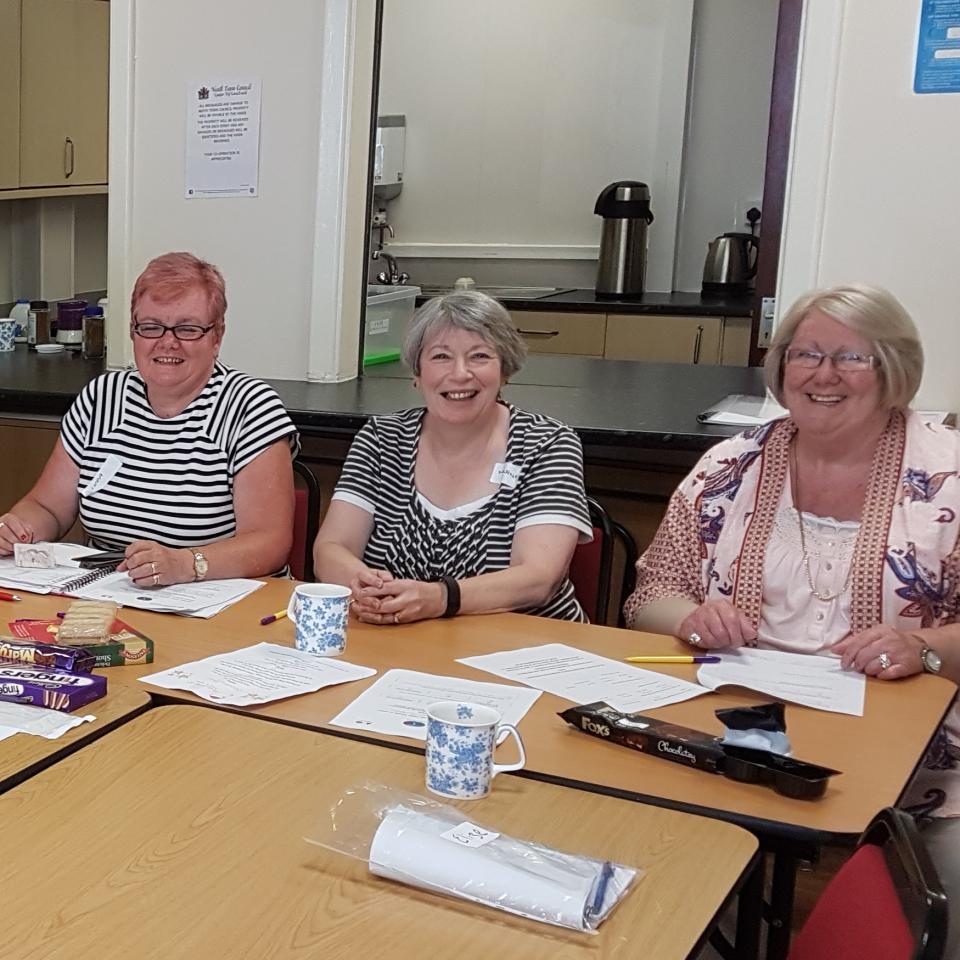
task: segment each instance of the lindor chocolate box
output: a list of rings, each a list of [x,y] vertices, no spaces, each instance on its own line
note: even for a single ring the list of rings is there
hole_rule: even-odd
[[[587,705],[571,707],[558,715],[576,728],[599,738],[678,763],[716,773],[722,772],[726,753],[718,738],[702,732],[639,714],[623,714],[603,702],[595,702]]]
[[[26,666],[0,665],[0,700],[37,706],[69,712],[103,697],[107,691],[106,677],[92,674],[75,674]]]
[[[77,673],[89,673],[94,667],[94,658],[87,649],[76,647],[69,647],[35,641],[30,639],[19,639],[0,637],[0,663],[11,663]]]

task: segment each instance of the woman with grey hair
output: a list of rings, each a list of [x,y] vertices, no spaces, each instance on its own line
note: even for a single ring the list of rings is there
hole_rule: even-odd
[[[704,456],[674,494],[658,533],[638,564],[638,584],[626,607],[627,623],[634,628],[672,634],[700,649],[748,646],[841,657],[843,666],[889,681],[926,671],[960,682],[960,434],[929,422],[908,408],[922,377],[923,355],[916,327],[900,303],[885,290],[853,283],[807,294],[794,304],[779,329],[765,362],[766,384],[790,415],[719,443]],[[944,802],[937,815],[960,818],[960,715],[953,709],[935,755],[914,788]]]
[[[403,353],[425,406],[372,420],[355,437],[313,551],[318,578],[352,587],[354,615],[365,622],[389,625],[459,614],[513,610],[562,619],[586,620],[566,573],[577,542],[593,538],[583,485],[582,448],[573,430],[552,419],[515,408],[501,400],[501,389],[523,364],[527,348],[501,304],[480,292],[458,292],[431,300],[418,311],[407,334]]]

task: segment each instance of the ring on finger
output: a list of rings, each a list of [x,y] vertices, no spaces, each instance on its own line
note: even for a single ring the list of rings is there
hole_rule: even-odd
[[[151,570],[154,575],[158,574],[157,573],[157,567],[155,562],[151,562]]]
[[[887,653],[883,652],[879,654],[878,659],[882,670],[887,670],[893,665]]]
[[[700,646],[702,641],[701,636],[696,632],[692,632],[689,636],[688,641],[691,645],[696,646]]]
[[[153,577],[153,581],[154,585],[155,586],[159,585],[160,579],[160,575],[156,572]]]
[[[393,623],[396,624],[400,624],[401,622],[399,613],[394,613],[393,616]]]

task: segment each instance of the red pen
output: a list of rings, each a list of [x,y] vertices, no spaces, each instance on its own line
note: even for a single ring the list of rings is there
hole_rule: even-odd
[[[8,592],[0,591],[0,600],[9,601],[19,601],[23,598]]]

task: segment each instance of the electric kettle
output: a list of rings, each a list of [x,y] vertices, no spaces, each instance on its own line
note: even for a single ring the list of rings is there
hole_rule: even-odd
[[[751,279],[756,275],[759,238],[752,234],[732,232],[721,235],[710,242],[704,266],[702,289],[704,293],[749,293]]]

